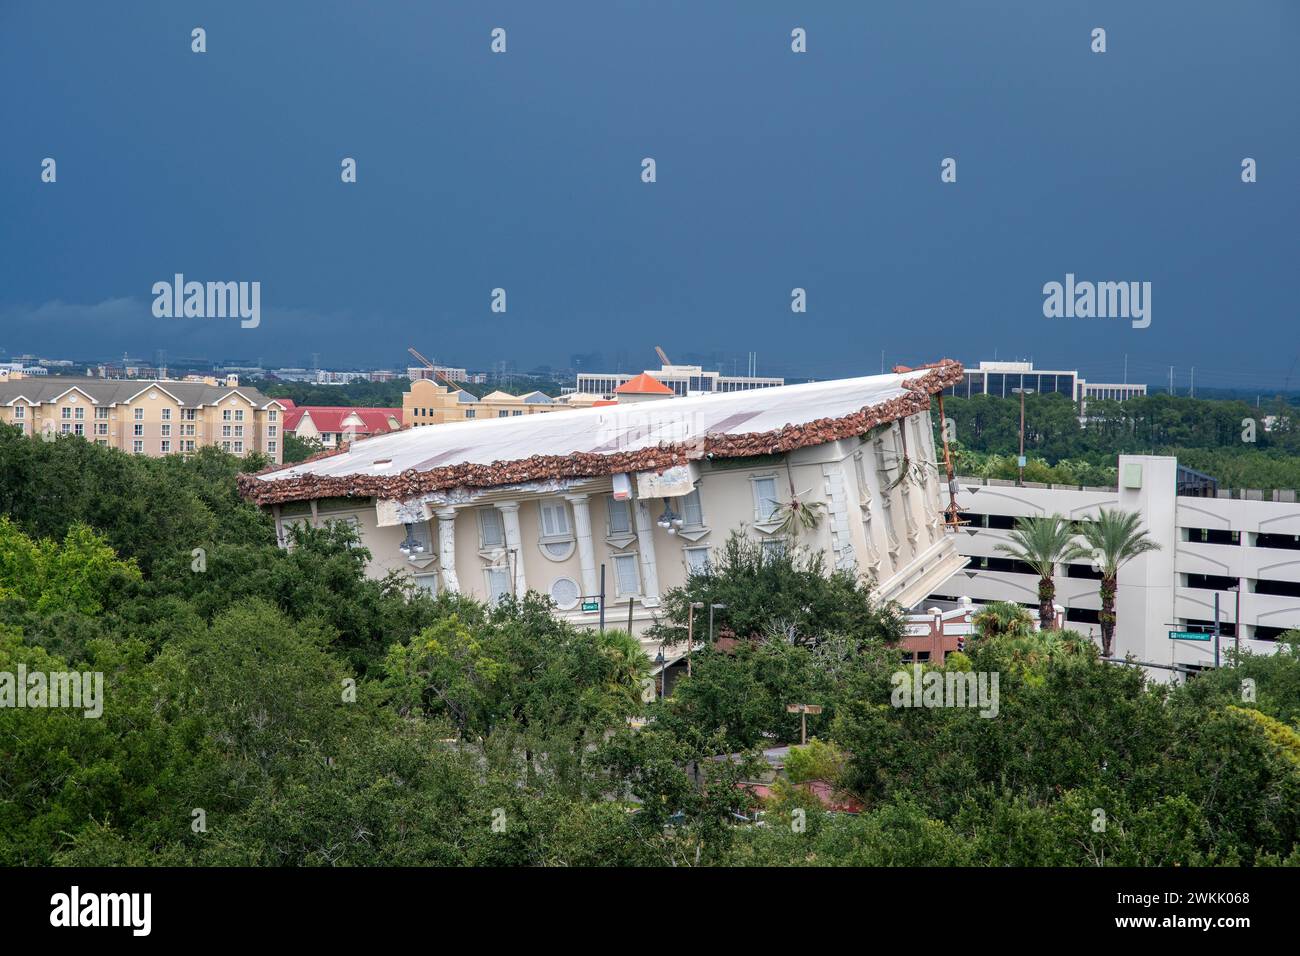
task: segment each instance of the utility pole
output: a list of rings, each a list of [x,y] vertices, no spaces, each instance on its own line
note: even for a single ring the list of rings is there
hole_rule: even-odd
[[[1195,369],[1194,365],[1191,369],[1190,381],[1189,396],[1190,397],[1194,398],[1194,387]]]
[[[603,634],[605,627],[605,597],[606,589],[605,585],[606,573],[606,565],[602,563],[600,570],[599,618],[599,631]]]
[[[1173,393],[1174,366],[1173,368],[1172,364],[1169,368],[1169,393],[1172,397]]]

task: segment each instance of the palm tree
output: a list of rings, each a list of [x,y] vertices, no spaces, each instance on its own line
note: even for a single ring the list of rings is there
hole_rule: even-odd
[[[1159,549],[1160,545],[1147,536],[1145,530],[1139,527],[1140,515],[1135,512],[1099,509],[1098,517],[1084,525],[1083,535],[1091,549],[1094,560],[1102,575],[1101,594],[1102,609],[1099,618],[1102,634],[1102,652],[1104,657],[1111,657],[1116,620],[1116,599],[1118,569],[1129,560],[1141,554]]]
[[[1033,622],[1032,616],[1020,604],[1012,602],[992,602],[983,606],[972,618],[972,622],[980,638],[1019,637],[1029,633]]]
[[[1019,517],[1010,535],[1011,543],[998,543],[994,549],[1030,565],[1040,577],[1038,589],[1040,630],[1053,630],[1055,623],[1054,601],[1055,597],[1054,576],[1057,564],[1088,555],[1090,551],[1075,541],[1075,532],[1070,522],[1058,514],[1044,517]]]
[[[639,705],[651,667],[651,663],[639,641],[625,630],[611,628],[598,634],[597,639],[600,654],[604,657],[607,664],[606,689],[612,698],[633,709]]]

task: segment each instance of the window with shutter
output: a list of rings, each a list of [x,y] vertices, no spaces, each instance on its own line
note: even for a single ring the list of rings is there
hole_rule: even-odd
[[[616,587],[618,596],[623,597],[639,595],[641,588],[637,555],[629,554],[627,555],[615,555],[613,559],[615,569]]]
[[[503,525],[500,513],[495,507],[478,508],[481,548],[486,549],[503,547],[505,542]]]
[[[489,602],[494,604],[511,593],[509,570],[505,568],[489,568],[486,573],[488,582]]]
[[[631,513],[630,502],[617,500],[611,495],[606,498],[608,511],[608,525],[610,534],[620,534],[631,533],[633,529]]]
[[[754,499],[756,520],[765,521],[770,519],[779,508],[779,502],[777,498],[776,477],[761,477],[752,479],[752,484]]]
[[[699,490],[696,489],[681,499],[681,511],[684,527],[703,527],[703,517]]]

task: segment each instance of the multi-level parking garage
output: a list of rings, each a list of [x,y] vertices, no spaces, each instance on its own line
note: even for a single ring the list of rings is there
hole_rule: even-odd
[[[1300,625],[1300,507],[1294,492],[1216,491],[1216,498],[1179,494],[1177,460],[1169,457],[1120,456],[1117,488],[1054,486],[998,480],[960,479],[958,503],[970,523],[957,532],[957,549],[970,563],[930,597],[932,602],[968,596],[977,603],[1011,600],[1036,609],[1038,577],[1032,570],[995,549],[996,543],[1005,541],[1018,516],[1059,514],[1073,521],[1086,521],[1102,507],[1140,512],[1148,533],[1161,550],[1137,557],[1121,569],[1118,588],[1116,652],[1158,664],[1213,665],[1213,641],[1170,640],[1169,631],[1213,631],[1215,593],[1219,595],[1221,643],[1225,651],[1239,640],[1243,651],[1274,653],[1278,635]],[[1067,627],[1097,634],[1100,576],[1087,559],[1061,566],[1056,577],[1057,603],[1065,608]]]

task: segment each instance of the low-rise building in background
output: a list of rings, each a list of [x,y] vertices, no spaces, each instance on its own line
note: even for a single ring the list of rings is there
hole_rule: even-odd
[[[649,375],[679,396],[726,393],[785,385],[785,378],[744,375],[725,375],[717,371],[706,370],[697,365],[665,365],[658,370],[646,370],[642,373],[619,373],[579,372],[576,377],[576,391],[612,399],[619,387],[642,374]]]
[[[517,396],[498,389],[478,398],[468,391],[429,378],[413,381],[409,390],[404,393],[400,419],[404,427],[417,427],[467,421],[481,421],[544,414],[588,406],[598,400],[595,396],[587,397],[572,395],[555,399],[537,390]]]
[[[397,408],[342,407],[330,406],[300,406],[293,405],[285,411],[285,430],[299,439],[318,442],[327,449],[337,447],[340,443],[397,430],[402,427],[402,410]]]
[[[967,367],[962,381],[945,390],[944,394],[964,398],[987,394],[997,397],[1018,398],[1020,394],[1015,389],[1024,389],[1033,394],[1062,394],[1079,405],[1089,399],[1110,399],[1119,401],[1147,394],[1147,384],[1090,383],[1076,370],[1055,370],[1035,369],[1032,362],[1008,361],[980,361],[977,368]]]

